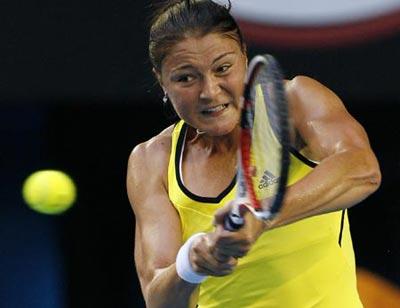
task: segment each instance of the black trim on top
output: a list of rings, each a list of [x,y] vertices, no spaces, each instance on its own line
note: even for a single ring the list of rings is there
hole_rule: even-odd
[[[341,247],[342,238],[344,225],[345,211],[347,210],[344,210],[346,209],[342,210],[341,221],[340,225],[340,229],[338,241],[339,246]]]
[[[236,174],[235,176],[227,188],[222,191],[217,197],[207,197],[199,196],[193,193],[186,188],[182,182],[181,178],[180,169],[180,157],[182,153],[182,149],[185,138],[185,134],[187,130],[187,125],[188,124],[184,123],[181,129],[178,139],[177,145],[175,151],[175,173],[177,182],[180,188],[187,196],[195,201],[207,203],[218,203],[232,190],[236,183]]]
[[[307,165],[312,168],[315,168],[318,164],[310,160],[303,155],[296,149],[294,147],[290,147],[289,150],[290,153],[292,154],[301,161]]]

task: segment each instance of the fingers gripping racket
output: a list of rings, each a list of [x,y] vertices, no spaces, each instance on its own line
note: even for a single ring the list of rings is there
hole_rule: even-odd
[[[270,55],[258,55],[252,59],[249,65],[243,98],[241,114],[241,125],[240,141],[238,153],[237,190],[237,196],[230,213],[225,218],[225,229],[233,231],[242,227],[244,223],[243,215],[245,211],[249,210],[259,219],[268,220],[272,218],[280,211],[286,188],[289,165],[289,147],[290,141],[289,132],[288,107],[284,87],[284,82],[278,62]]]

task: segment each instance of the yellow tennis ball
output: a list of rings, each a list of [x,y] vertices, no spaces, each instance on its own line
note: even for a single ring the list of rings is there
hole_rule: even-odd
[[[72,206],[76,199],[76,188],[72,179],[66,174],[60,171],[54,170],[40,170],[30,175],[24,182],[22,191],[23,197],[28,206],[34,210],[46,214],[59,214],[66,211]]]

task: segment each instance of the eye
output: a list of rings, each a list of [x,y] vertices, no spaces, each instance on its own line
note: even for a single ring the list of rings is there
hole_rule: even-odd
[[[175,76],[173,78],[172,77],[173,81],[181,83],[189,83],[194,80],[195,77],[193,75],[189,74],[182,74]]]
[[[217,69],[217,73],[221,73],[219,74],[225,73],[230,69],[231,65],[227,64],[226,64],[219,66]]]
[[[194,79],[193,76],[189,75],[182,75],[184,76],[180,76],[178,79],[179,82],[189,82],[193,80]]]

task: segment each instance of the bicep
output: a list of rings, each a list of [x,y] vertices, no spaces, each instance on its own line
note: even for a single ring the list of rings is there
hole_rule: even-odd
[[[135,235],[135,263],[141,283],[145,286],[152,280],[158,270],[166,268],[175,262],[176,255],[181,245],[181,239],[180,222],[177,214],[170,204],[166,202],[159,202],[163,199],[154,196],[147,201],[157,205],[158,210],[152,210],[136,211],[135,218],[136,218]],[[143,207],[150,207],[145,203],[136,205]]]
[[[136,157],[130,159],[128,168],[127,185],[128,196],[135,215],[135,262],[139,278],[143,289],[151,282],[158,270],[168,267],[175,262],[176,255],[181,245],[181,230],[179,217],[173,205],[170,203],[166,189],[162,179],[158,174],[149,168],[143,160]]]

